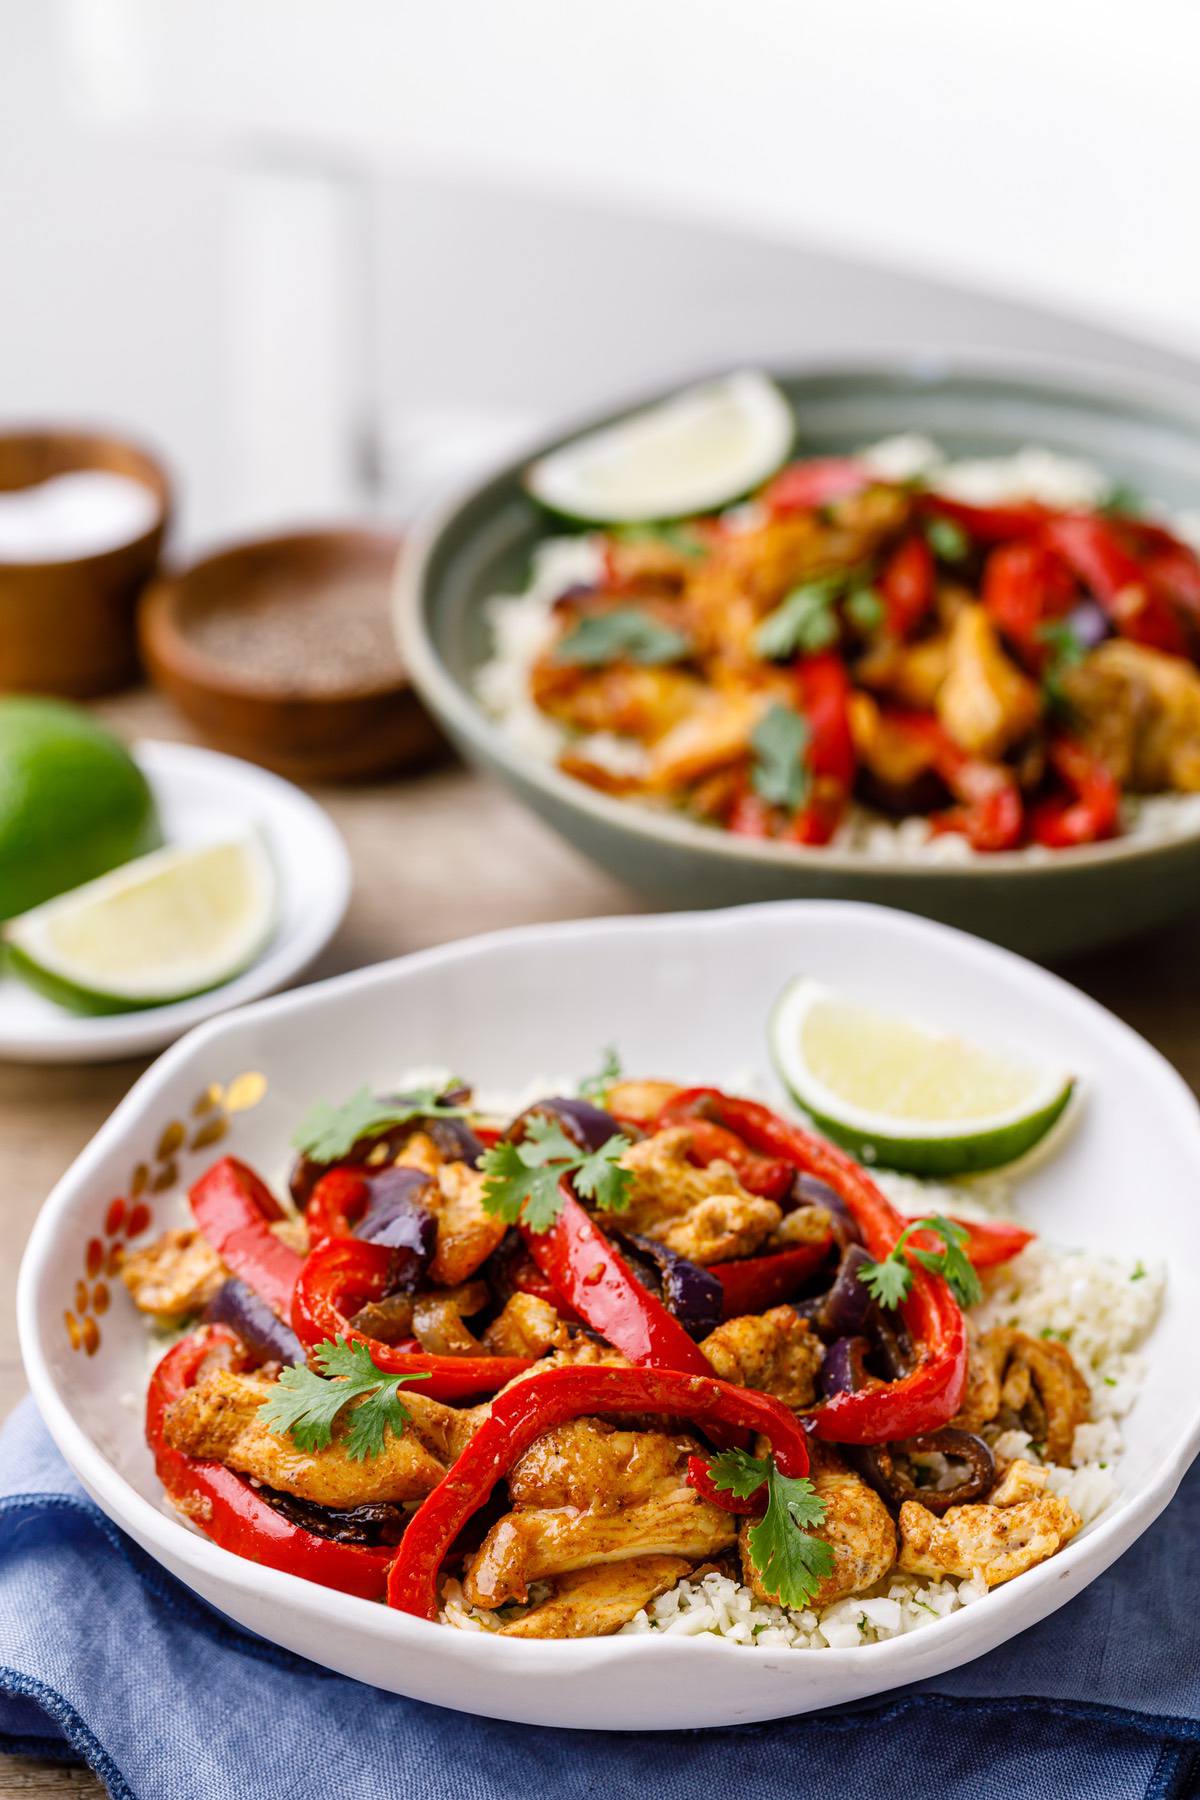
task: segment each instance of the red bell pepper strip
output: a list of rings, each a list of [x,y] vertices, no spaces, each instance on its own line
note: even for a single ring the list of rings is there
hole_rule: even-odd
[[[828,1235],[823,1238],[765,1255],[711,1265],[710,1270],[721,1282],[723,1291],[722,1319],[728,1319],[764,1311],[787,1300],[827,1261],[833,1238]]]
[[[857,760],[850,720],[851,681],[841,657],[831,651],[799,659],[794,672],[799,708],[806,718],[810,734],[805,759],[811,778],[809,796],[796,813],[786,834],[789,840],[814,846],[829,843],[842,819],[854,781]]]
[[[763,491],[761,500],[774,517],[783,517],[822,507],[857,493],[878,480],[868,465],[856,458],[815,458],[793,463],[780,472]]]
[[[987,1221],[969,1220],[949,1215],[950,1221],[967,1234],[963,1249],[976,1270],[998,1266],[1012,1259],[1037,1235],[1009,1221]],[[916,1233],[909,1241],[920,1247],[938,1251],[943,1247],[933,1233]]]
[[[531,1366],[530,1358],[451,1356],[409,1351],[402,1345],[388,1345],[352,1327],[349,1316],[362,1306],[385,1297],[392,1269],[392,1252],[384,1246],[352,1238],[331,1238],[307,1255],[295,1285],[291,1315],[292,1327],[307,1350],[337,1337],[365,1345],[377,1367],[390,1373],[427,1375],[420,1392],[434,1399],[448,1402],[494,1392]]]
[[[1063,559],[1104,608],[1119,632],[1128,638],[1171,654],[1187,656],[1189,646],[1184,626],[1164,592],[1152,585],[1142,564],[1125,543],[1115,522],[1093,514],[1060,514],[1045,520],[1041,538]]]
[[[1076,741],[1062,736],[1050,744],[1048,754],[1051,765],[1068,789],[1067,796],[1052,796],[1038,803],[1032,810],[1030,825],[1032,840],[1047,847],[1062,848],[1095,842],[1116,835],[1120,821],[1121,787],[1108,767]]]
[[[438,1577],[443,1561],[465,1524],[486,1502],[497,1484],[540,1435],[571,1419],[593,1413],[659,1413],[686,1418],[712,1431],[749,1430],[768,1438],[779,1472],[792,1478],[806,1475],[809,1464],[804,1426],[783,1403],[757,1391],[732,1386],[714,1377],[661,1369],[583,1366],[553,1369],[519,1383],[493,1401],[490,1413],[451,1468],[411,1517],[388,1580],[388,1604],[416,1616],[435,1620],[438,1610]]]
[[[284,1210],[261,1179],[247,1165],[229,1156],[218,1160],[190,1189],[190,1201],[198,1228],[222,1262],[285,1319],[290,1311],[292,1294],[304,1259],[271,1231],[270,1223],[285,1218]]]
[[[1002,544],[991,552],[984,568],[981,596],[985,611],[1030,668],[1040,672],[1048,653],[1048,647],[1040,628],[1047,621],[1061,616],[1071,608],[1076,591],[1072,575],[1060,558],[1046,545],[1033,541],[1018,541]]]
[[[371,1191],[362,1171],[350,1167],[335,1167],[321,1176],[314,1188],[305,1209],[305,1217],[312,1249],[330,1237],[351,1237],[354,1226],[364,1210]]]
[[[693,1455],[688,1458],[686,1482],[705,1499],[728,1513],[745,1516],[761,1516],[765,1509],[767,1497],[765,1482],[751,1494],[743,1497],[716,1486],[710,1473],[708,1460],[701,1456]]]
[[[910,1374],[878,1388],[838,1394],[818,1405],[809,1417],[815,1435],[832,1442],[875,1443],[892,1441],[938,1428],[957,1413],[967,1379],[967,1346],[963,1315],[944,1279],[911,1263],[912,1284],[901,1313],[920,1359]],[[817,1176],[837,1192],[858,1224],[868,1251],[875,1260],[885,1260],[908,1223],[847,1153],[800,1127],[785,1121],[761,1103],[729,1096],[714,1088],[696,1088],[677,1098],[671,1109],[676,1115],[687,1107],[730,1128],[762,1154],[788,1157],[799,1171]]]
[[[938,493],[929,492],[920,497],[920,509],[925,515],[945,518],[960,526],[977,544],[988,545],[1035,536],[1048,515],[1048,509],[1037,502],[1014,502],[989,506],[979,506]]]
[[[554,1223],[543,1233],[520,1227],[528,1252],[551,1285],[589,1326],[637,1366],[670,1369],[700,1376],[711,1375],[711,1366],[702,1352],[662,1302],[635,1279],[624,1260],[570,1191],[569,1183],[563,1179],[564,1203]]]
[[[930,819],[933,832],[960,831],[976,850],[994,852],[1014,848],[1021,842],[1024,825],[1024,804],[1014,773],[1005,765],[973,757],[956,744],[934,714],[888,709],[885,715],[889,729],[905,734],[925,748],[931,767],[961,804]]]
[[[227,1368],[243,1367],[245,1349],[235,1333],[220,1324],[203,1328],[174,1344],[160,1360],[151,1378],[146,1403],[146,1434],[159,1479],[172,1503],[221,1547],[250,1560],[366,1599],[381,1599],[396,1546],[375,1547],[338,1543],[299,1527],[270,1505],[245,1477],[213,1460],[194,1458],[168,1445],[163,1424],[168,1407],[198,1380],[206,1363],[218,1355]]]
[[[907,537],[889,557],[878,579],[877,586],[884,605],[886,629],[896,639],[905,640],[926,616],[935,601],[936,575],[934,556],[924,536],[914,534]]]
[[[795,1170],[784,1159],[760,1157],[749,1151],[736,1135],[711,1121],[687,1119],[689,1134],[688,1159],[702,1168],[718,1160],[729,1163],[742,1186],[750,1193],[778,1201],[787,1195],[794,1180]]]
[[[570,1322],[579,1322],[579,1315],[530,1258],[522,1258],[512,1263],[507,1272],[507,1279],[514,1290],[534,1297],[554,1307],[562,1318]]]

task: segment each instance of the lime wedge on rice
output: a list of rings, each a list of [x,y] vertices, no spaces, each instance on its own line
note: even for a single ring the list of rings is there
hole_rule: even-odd
[[[794,419],[788,400],[771,380],[757,371],[743,371],[684,391],[667,400],[578,439],[532,464],[525,476],[526,489],[544,508],[576,522],[596,525],[650,523],[703,513],[732,504],[765,481],[786,460],[794,437]]]
[[[769,1025],[770,1048],[778,1073],[794,1098],[826,1134],[864,1160],[920,1176],[949,1177],[1000,1167],[1027,1153],[1047,1133],[1066,1107],[1075,1086],[1071,1077],[862,1006],[815,981],[802,977],[791,983],[774,1006]]]
[[[172,847],[150,853],[8,922],[2,934],[11,968],[35,988],[73,1011],[100,1014],[157,1006],[201,993],[225,983],[253,962],[271,936],[275,920],[276,881],[271,861],[257,835],[249,834],[196,847]]]

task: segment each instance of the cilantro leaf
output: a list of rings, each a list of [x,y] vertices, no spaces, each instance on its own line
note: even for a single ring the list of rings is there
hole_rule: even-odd
[[[894,1309],[906,1298],[911,1284],[911,1273],[905,1261],[897,1258],[894,1250],[889,1257],[880,1262],[861,1263],[856,1275],[882,1308]]]
[[[759,1458],[737,1449],[716,1454],[707,1465],[715,1487],[746,1499],[766,1484],[767,1504],[764,1516],[749,1528],[747,1540],[750,1554],[765,1591],[783,1607],[803,1607],[811,1600],[822,1580],[834,1571],[834,1555],[830,1545],[807,1530],[822,1523],[826,1507],[808,1477],[793,1478],[782,1475],[772,1458]]]
[[[856,589],[849,594],[844,604],[845,613],[857,629],[865,634],[873,632],[884,622],[885,608],[881,597],[873,587],[863,586]]]
[[[750,778],[756,791],[766,802],[794,811],[805,799],[809,779],[805,758],[810,736],[808,722],[788,704],[776,703],[769,708],[752,733],[751,744],[756,757]]]
[[[520,1144],[502,1139],[486,1153],[480,1165],[486,1177],[482,1193],[483,1209],[513,1225],[520,1221],[535,1234],[547,1231],[564,1204],[560,1184],[564,1175],[571,1175],[580,1194],[604,1210],[620,1211],[627,1205],[633,1174],[619,1166],[619,1158],[630,1146],[630,1140],[616,1132],[595,1152],[581,1151],[556,1121],[535,1115],[527,1121],[525,1138]]]
[[[839,626],[833,603],[848,578],[844,573],[809,581],[793,590],[759,625],[755,638],[755,650],[767,660],[786,660],[799,653],[815,653],[828,648],[839,636]]]
[[[292,1145],[314,1162],[327,1163],[346,1156],[360,1139],[380,1135],[393,1127],[421,1117],[466,1118],[469,1108],[442,1102],[439,1091],[432,1088],[417,1089],[400,1096],[376,1097],[364,1086],[337,1108],[326,1101],[318,1101],[305,1116],[292,1138]]]
[[[600,1068],[595,1073],[580,1080],[578,1084],[578,1091],[581,1096],[593,1099],[601,1099],[611,1086],[622,1078],[623,1072],[621,1061],[615,1046],[610,1045],[603,1050]]]
[[[1109,491],[1097,510],[1109,516],[1137,517],[1143,513],[1145,504],[1142,495],[1129,484],[1117,482]]]
[[[943,562],[956,563],[964,561],[970,553],[971,545],[969,536],[962,526],[950,518],[935,516],[927,521],[925,528],[926,539],[935,555]]]
[[[298,1448],[309,1453],[329,1446],[338,1415],[351,1400],[360,1400],[350,1418],[346,1439],[347,1454],[357,1462],[378,1455],[384,1450],[387,1430],[400,1437],[410,1415],[397,1396],[401,1383],[428,1379],[428,1374],[398,1375],[378,1369],[365,1345],[340,1339],[325,1341],[313,1352],[323,1374],[301,1364],[282,1370],[271,1396],[258,1408],[256,1418],[277,1434],[290,1435]]]
[[[708,1465],[708,1472],[714,1486],[721,1491],[727,1491],[739,1498],[748,1498],[762,1486],[766,1478],[767,1459],[755,1457],[745,1450],[733,1448],[714,1454]]]
[[[1069,618],[1043,621],[1037,628],[1036,635],[1048,648],[1047,660],[1042,675],[1043,692],[1051,706],[1062,708],[1069,705],[1063,685],[1064,677],[1087,658],[1088,648]]]
[[[623,657],[642,665],[660,665],[680,660],[690,653],[691,643],[683,633],[663,625],[640,609],[625,606],[609,612],[585,616],[560,642],[555,651],[556,661],[590,667],[604,666]]]
[[[631,1141],[622,1134],[616,1133],[599,1150],[582,1157],[574,1173],[574,1185],[583,1198],[592,1199],[602,1211],[624,1211],[628,1206],[633,1179],[632,1172],[620,1166],[618,1158],[631,1147]]]
[[[910,1222],[887,1257],[879,1262],[859,1264],[858,1276],[881,1306],[891,1309],[899,1305],[907,1296],[911,1286],[910,1258],[947,1281],[960,1305],[968,1307],[982,1299],[982,1284],[964,1249],[968,1236],[964,1228],[941,1215],[933,1215]],[[944,1248],[939,1251],[910,1244],[910,1239],[922,1229],[941,1237]]]

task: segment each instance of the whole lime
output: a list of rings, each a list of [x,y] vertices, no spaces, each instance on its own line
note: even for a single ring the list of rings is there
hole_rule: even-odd
[[[17,915],[159,845],[162,837],[154,800],[147,781],[122,744],[83,710],[56,700],[17,696],[0,698],[0,919]]]

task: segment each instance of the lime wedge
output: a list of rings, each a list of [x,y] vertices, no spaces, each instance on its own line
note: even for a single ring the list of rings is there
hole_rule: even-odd
[[[829,1136],[865,1160],[921,1176],[949,1177],[998,1167],[1016,1160],[1043,1138],[1068,1105],[1075,1084],[1071,1077],[862,1006],[811,979],[798,978],[783,992],[769,1022],[770,1049],[779,1074],[796,1101]]]
[[[731,504],[765,481],[786,459],[795,433],[790,403],[770,379],[756,371],[744,371],[687,390],[659,404],[581,438],[533,463],[524,478],[528,492],[544,507],[576,522],[594,524],[649,523],[702,513]]]
[[[271,861],[256,834],[195,847],[173,847],[150,853],[8,922],[2,934],[11,967],[40,992],[79,1013],[111,1013],[161,1005],[218,987],[249,965],[265,945],[274,927],[276,881]]]

